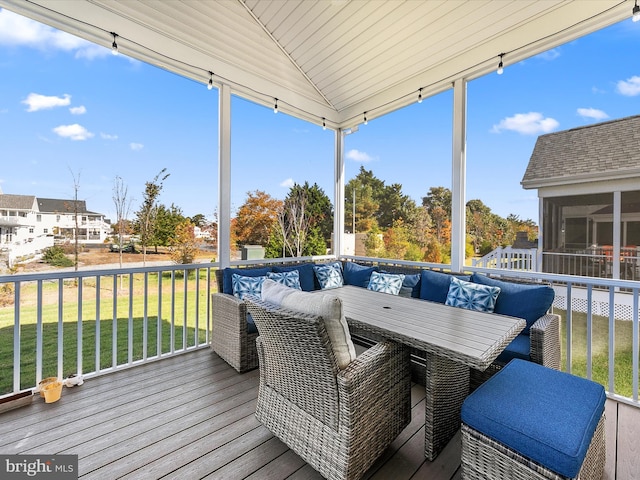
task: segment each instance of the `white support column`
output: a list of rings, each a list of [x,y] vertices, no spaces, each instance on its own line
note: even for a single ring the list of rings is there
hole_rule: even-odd
[[[539,196],[539,200],[538,229],[538,242],[536,254],[536,272],[543,272],[543,265],[544,229],[544,198]]]
[[[333,244],[333,254],[339,256],[343,254],[344,236],[344,200],[345,184],[344,161],[344,133],[342,129],[337,129],[335,133],[334,178],[334,221]]]
[[[621,237],[621,191],[613,191],[613,251],[612,278],[616,279],[620,279],[620,259]]]
[[[229,266],[231,254],[230,237],[231,207],[231,154],[230,150],[231,144],[231,90],[230,86],[223,84],[219,91],[219,133],[218,183],[218,203],[219,207],[218,216],[218,259],[221,268]]]
[[[452,177],[452,218],[451,241],[451,270],[458,272],[464,270],[465,258],[466,224],[466,108],[466,80],[459,79],[454,82],[453,120]]]

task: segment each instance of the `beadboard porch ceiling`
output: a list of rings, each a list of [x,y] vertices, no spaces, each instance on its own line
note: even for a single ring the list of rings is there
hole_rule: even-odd
[[[421,88],[423,98],[450,88],[452,81],[461,78],[471,79],[495,71],[502,52],[505,67],[631,16],[633,0],[411,0],[72,0],[0,0],[0,6],[110,48],[115,34],[119,52],[187,77],[207,85],[212,71],[214,84],[228,83],[237,95],[270,107],[278,100],[279,110],[318,124],[325,118],[327,126],[348,128],[362,122],[364,115],[371,119],[416,101]]]

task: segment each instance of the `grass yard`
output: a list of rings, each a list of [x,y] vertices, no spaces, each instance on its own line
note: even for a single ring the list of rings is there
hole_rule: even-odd
[[[37,358],[37,340],[38,296],[42,297],[42,377],[57,376],[58,352],[58,340],[61,329],[62,339],[63,376],[78,372],[78,338],[80,332],[82,349],[82,372],[96,371],[96,361],[102,369],[156,355],[159,343],[162,354],[194,345],[205,341],[207,324],[207,306],[206,271],[200,273],[199,292],[196,292],[196,280],[193,272],[187,277],[186,286],[183,276],[164,273],[159,286],[157,274],[148,274],[146,278],[147,289],[145,294],[145,274],[126,275],[117,279],[114,287],[113,276],[100,277],[99,288],[95,277],[82,281],[81,303],[77,281],[42,282],[40,290],[37,283],[21,285],[20,293],[20,362],[21,388],[29,388],[35,385]],[[13,391],[13,363],[14,305],[0,306],[0,395]],[[81,314],[81,333],[77,321]],[[115,344],[116,359],[112,358]],[[132,336],[128,334],[130,321]],[[162,321],[158,328],[158,316]]]
[[[632,341],[633,337],[632,322],[623,320],[615,320],[614,387],[616,394],[632,397],[633,385],[633,364]],[[609,389],[609,318],[595,315],[592,318],[592,379]],[[587,371],[587,314],[575,311],[572,315],[572,355],[571,370],[575,375],[586,377]],[[566,371],[566,311],[553,311],[561,315],[561,327],[562,369]]]

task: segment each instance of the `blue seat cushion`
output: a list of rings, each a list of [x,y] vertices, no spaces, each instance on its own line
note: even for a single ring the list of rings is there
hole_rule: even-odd
[[[603,386],[591,381],[530,362],[514,359],[480,387],[464,401],[461,413],[463,423],[552,471],[569,478],[575,478],[583,462],[598,423],[603,413],[606,397]]]
[[[223,293],[229,294],[233,295],[233,283],[232,278],[233,274],[236,274],[247,277],[252,277],[265,276],[267,272],[272,271],[271,267],[266,267],[254,269],[247,269],[243,268],[241,269],[228,267],[223,270]]]
[[[439,303],[444,304],[447,298],[451,281],[452,274],[443,273],[430,270],[423,270],[421,274],[420,289],[420,298],[424,300],[434,301]],[[470,276],[466,275],[454,275],[458,278],[465,281],[469,281]]]
[[[315,274],[313,268],[314,263],[306,263],[302,264],[283,266],[273,266],[273,272],[279,273],[292,271],[295,270],[299,272],[300,285],[303,291],[311,291],[316,290],[315,279]]]
[[[514,358],[530,361],[530,336],[526,334],[520,334],[509,344],[497,358],[496,361],[501,364],[506,364]]]
[[[480,284],[500,287],[501,291],[496,301],[494,312],[500,314],[521,318],[526,321],[526,326],[522,333],[528,334],[532,325],[549,310],[554,299],[555,293],[552,287],[546,285],[522,284],[494,279],[482,274],[474,273],[471,277],[472,282]]]
[[[371,267],[363,266],[354,262],[348,261],[344,263],[343,272],[344,284],[349,285],[358,286],[363,288],[367,288],[372,272],[377,272],[378,268],[374,266]]]

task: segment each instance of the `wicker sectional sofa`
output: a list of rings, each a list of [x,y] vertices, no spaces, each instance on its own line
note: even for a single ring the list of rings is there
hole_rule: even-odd
[[[553,290],[549,286],[541,284],[526,284],[501,280],[478,274],[469,275],[453,274],[464,280],[484,285],[500,286],[501,291],[497,298],[494,312],[524,318],[527,322],[527,328],[507,348],[486,372],[471,371],[472,390],[507,363],[513,358],[521,358],[558,370],[560,366],[560,320],[558,315],[547,313],[553,299]],[[268,272],[299,271],[301,290],[308,291],[320,289],[320,285],[314,274],[314,263],[256,266],[241,268],[228,268],[216,271],[218,293],[212,294],[212,349],[240,373],[258,367],[258,358],[255,341],[258,334],[251,317],[247,315],[246,303],[233,294],[232,277],[234,273],[242,276],[257,277],[264,276]],[[342,273],[344,284],[366,287],[372,271],[383,271],[391,273],[402,273],[405,277],[399,294],[421,301],[434,301],[445,303],[452,274],[406,266],[395,266],[357,263],[349,261],[342,261]],[[414,376],[416,380],[424,379],[424,356],[414,350],[412,354]],[[369,346],[378,341],[361,332],[353,331],[354,342]]]

